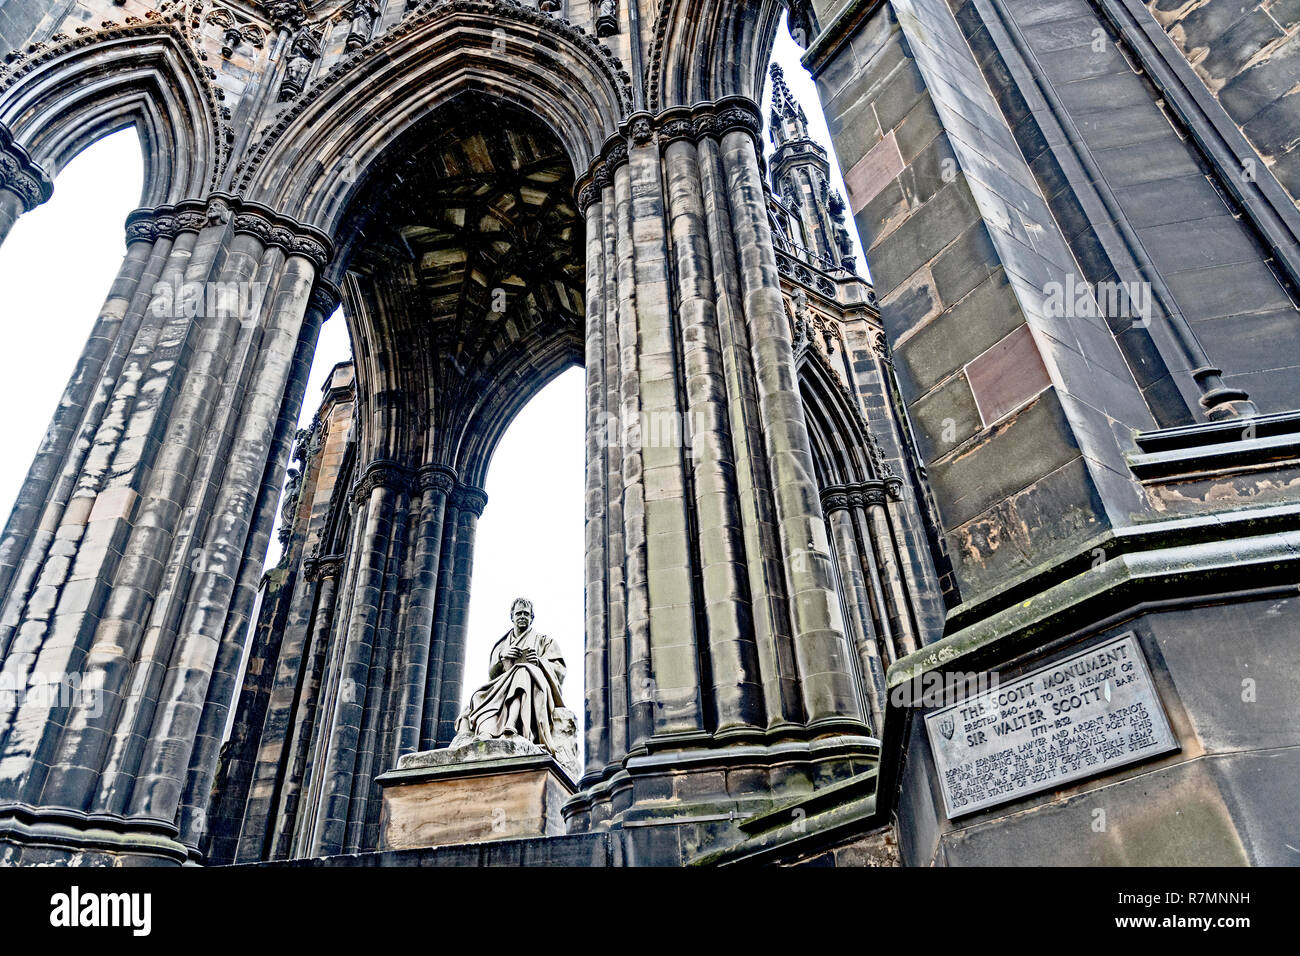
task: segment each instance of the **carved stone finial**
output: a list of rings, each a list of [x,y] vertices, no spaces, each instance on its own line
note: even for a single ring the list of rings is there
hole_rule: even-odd
[[[600,0],[597,10],[596,25],[596,33],[598,37],[605,38],[619,34],[619,12],[617,0]]]

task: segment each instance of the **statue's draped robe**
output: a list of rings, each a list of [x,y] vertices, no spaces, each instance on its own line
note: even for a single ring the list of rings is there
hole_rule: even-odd
[[[530,627],[521,635],[512,629],[493,648],[490,659],[489,683],[473,694],[456,727],[458,737],[501,738],[512,732],[556,753],[558,747],[554,736],[555,710],[564,707],[561,692],[566,666],[557,643]],[[538,662],[507,661],[503,655],[511,648],[536,651]],[[509,703],[517,697],[522,698],[517,717],[509,727]]]

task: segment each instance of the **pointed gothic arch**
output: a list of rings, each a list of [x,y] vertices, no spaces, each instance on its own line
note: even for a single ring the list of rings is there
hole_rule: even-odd
[[[767,65],[785,7],[779,0],[762,0],[756,3],[729,0],[701,5],[690,0],[661,0],[655,23],[654,39],[647,68],[647,103],[652,113],[674,106],[688,106],[739,95],[755,102],[761,101]]]
[[[536,10],[499,0],[440,0],[429,3],[316,79],[252,149],[236,171],[237,189],[249,199],[299,211],[299,218],[331,231],[337,228],[366,171],[404,135],[460,96],[478,94],[532,113],[545,123],[563,144],[576,174],[583,172],[600,151],[610,131],[618,128],[633,108],[630,79],[614,55],[586,31]]]
[[[145,22],[66,40],[20,62],[0,79],[0,124],[51,178],[90,143],[128,126],[137,129],[146,163],[142,206],[154,207],[200,196],[216,186],[225,159],[227,144],[218,96],[180,26],[166,22]]]

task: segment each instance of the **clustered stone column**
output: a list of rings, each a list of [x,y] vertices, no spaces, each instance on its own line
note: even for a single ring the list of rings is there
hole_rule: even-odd
[[[461,694],[475,531],[487,499],[481,490],[462,484],[453,469],[437,463],[414,472],[395,462],[382,459],[362,469],[351,491],[350,530],[342,556],[315,559],[291,611],[270,708],[283,716],[268,716],[261,738],[261,750],[242,816],[238,858],[326,855],[374,846],[381,802],[373,778],[393,766],[401,755],[447,744],[453,735]]]
[[[330,250],[327,238],[269,210],[216,195],[212,199],[134,213],[128,221],[126,258],[0,541],[0,657],[7,686],[26,688],[49,679],[70,681],[97,693],[8,695],[0,719],[0,824],[21,805],[38,808],[35,827],[110,823],[126,846],[146,832],[159,855],[194,852],[194,834],[180,832],[182,802],[195,809],[205,804],[287,455],[290,420],[296,420],[320,317],[310,306]]]
[[[587,224],[588,461],[587,466],[587,792],[571,826],[594,826],[609,818],[608,790],[659,752],[715,748],[722,743],[770,743],[867,732],[838,598],[768,219],[759,141],[761,122],[755,104],[739,97],[708,106],[633,117],[579,184],[579,204]]]
[[[896,660],[918,649],[918,629],[899,555],[897,518],[892,512],[893,503],[901,499],[901,479],[895,478],[849,485],[835,485],[822,490],[822,499],[839,569],[840,582],[848,614],[849,631],[852,635],[874,728],[882,727],[885,710],[885,670]]]

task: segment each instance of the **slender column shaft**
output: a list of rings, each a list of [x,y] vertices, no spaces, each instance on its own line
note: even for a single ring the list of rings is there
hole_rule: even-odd
[[[32,526],[28,541],[17,537],[10,545],[7,530],[4,554],[16,562],[0,617],[0,651],[7,668],[24,658],[13,654],[12,639],[26,612],[26,607],[51,551],[65,559],[77,553],[75,543],[92,511],[98,488],[94,479],[109,473],[109,461],[119,441],[167,317],[159,310],[150,309],[154,286],[164,277],[176,282],[192,257],[194,233],[182,233],[178,239],[170,232],[155,241],[149,263],[133,295],[109,359],[101,373],[95,393],[81,419],[78,432],[56,478],[46,490],[38,520]]]
[[[645,492],[642,455],[640,373],[635,289],[636,275],[633,236],[632,175],[626,163],[613,172],[616,209],[620,392],[620,404],[623,450],[622,473],[625,562],[628,699],[628,751],[644,745],[654,731],[655,693],[651,656],[649,598],[647,590]]]
[[[340,852],[345,840],[350,799],[376,627],[379,616],[397,495],[394,489],[377,484],[369,491],[364,538],[358,543],[361,549],[340,676],[339,689],[329,723],[328,744],[321,766],[321,791],[312,855],[327,855]]]
[[[749,328],[767,451],[772,467],[774,496],[789,592],[796,655],[804,707],[810,724],[862,721],[861,709],[852,681],[842,617],[833,584],[829,543],[820,503],[807,429],[794,367],[793,354],[767,214],[765,193],[754,140],[748,131],[733,130],[723,134],[722,153],[739,256],[741,284]]]
[[[291,731],[287,744],[286,771],[278,793],[278,804],[271,815],[272,822],[267,859],[287,859],[300,804],[301,793],[306,777],[309,748],[316,716],[328,649],[328,640],[334,620],[340,570],[338,558],[320,563],[320,577],[305,658],[305,665],[291,712]],[[236,858],[241,861],[259,859],[263,842],[259,839],[250,845],[242,836]],[[254,780],[255,793],[258,781]]]
[[[863,504],[855,503],[850,510],[859,547],[859,555],[867,581],[872,615],[885,669],[902,656],[898,651],[885,594],[885,587],[876,558],[870,523]]]
[[[327,659],[319,705],[315,711],[304,779],[308,794],[299,811],[294,840],[295,844],[294,857],[311,855],[319,829],[321,804],[325,790],[325,761],[327,757],[344,676],[344,664],[348,647],[347,634],[352,615],[356,585],[366,557],[361,546],[367,534],[369,501],[362,503],[352,517],[350,538],[346,551],[347,558],[346,573],[341,582],[330,631],[325,638]]]
[[[867,516],[872,540],[880,569],[886,602],[899,653],[904,656],[914,653],[918,647],[910,610],[910,606],[888,517],[883,500],[883,490],[875,495],[867,507]]]
[[[85,426],[91,403],[120,336],[134,334],[134,324],[128,318],[132,301],[154,258],[155,246],[151,242],[135,241],[128,244],[126,256],[58,405],[57,410],[25,479],[0,541],[0,595],[4,595],[61,472],[68,460],[74,438]],[[10,194],[0,190],[0,204]],[[163,240],[169,249],[171,240]],[[132,317],[138,323],[139,313]]]
[[[601,202],[605,289],[603,299],[604,359],[604,407],[608,420],[607,433],[604,437],[606,452],[606,517],[607,626],[609,638],[607,667],[609,676],[609,738],[606,768],[619,766],[629,747],[630,676],[627,603],[625,528],[624,512],[623,449],[621,347],[617,203],[613,177],[605,174]]]
[[[462,485],[454,494],[457,506],[457,524],[452,564],[454,571],[448,606],[448,623],[441,666],[442,671],[437,746],[448,746],[455,737],[455,724],[460,712],[468,628],[470,592],[472,577],[476,526],[486,504],[487,497],[481,490]]]
[[[640,408],[640,472],[644,501],[644,540],[651,677],[650,718],[655,736],[698,733],[705,727],[697,641],[693,544],[688,511],[689,492],[683,457],[684,406],[681,401],[679,361],[669,276],[670,268],[666,229],[666,208],[659,148],[653,144],[629,148],[632,266],[635,285],[631,306],[636,324],[636,354]]]
[[[161,440],[193,349],[198,324],[185,313],[151,308],[151,321],[137,333],[130,357],[79,478],[74,496],[62,514],[48,555],[41,561],[29,595],[11,591],[11,606],[18,628],[3,665],[6,675],[26,685],[29,675],[81,674],[129,539],[142,527],[137,512],[152,469],[162,451]],[[67,700],[51,701],[47,694],[25,696],[16,714],[0,717],[7,734],[0,756],[0,798],[21,793],[26,802],[40,803],[57,741],[70,712]],[[162,279],[179,288],[190,275],[198,282],[210,278],[218,250],[213,242],[198,244],[194,232],[180,233]],[[66,768],[79,779],[45,799],[75,806],[98,769],[98,763]],[[103,693],[105,709],[116,705]]]
[[[0,245],[4,242],[17,220],[24,211],[24,206],[21,200],[14,193],[0,188]]]
[[[609,721],[609,635],[606,609],[608,605],[606,536],[609,420],[605,377],[605,298],[608,292],[606,287],[603,202],[597,199],[586,210],[587,233],[586,302],[586,340],[585,545],[585,656],[585,775],[599,774],[608,759]]]
[[[225,374],[228,359],[238,381],[253,361],[259,316],[207,316],[193,367],[177,403],[165,443],[103,614],[89,663],[105,671],[106,705],[98,719],[89,721],[90,733],[73,724],[65,735],[60,767],[104,767],[93,794],[82,796],[95,808],[121,813],[128,800],[173,647],[194,577],[203,562],[203,527],[211,512],[229,449],[225,447],[233,412],[218,394],[216,376]],[[225,282],[250,282],[259,266],[282,264],[278,250],[268,255],[257,238],[241,235],[232,242],[221,275]],[[101,738],[93,731],[100,727],[112,735]]]
[[[39,572],[54,542],[66,510],[79,486],[81,474],[95,446],[107,413],[115,404],[120,391],[132,389],[132,376],[122,374],[129,360],[134,361],[134,350],[143,330],[160,327],[162,320],[148,310],[155,286],[167,268],[180,269],[181,263],[173,260],[173,235],[159,235],[151,244],[140,240],[131,244],[150,249],[148,261],[131,294],[120,327],[58,469],[39,503],[39,516],[23,535],[26,518],[13,519],[0,546],[3,563],[11,559],[16,568],[10,575],[0,623],[0,657],[6,657],[11,636]],[[74,507],[74,517],[90,506],[84,499]],[[16,533],[12,539],[8,536],[11,529]]]
[[[344,852],[356,852],[362,849],[365,823],[370,800],[378,793],[374,781],[383,717],[386,712],[383,705],[389,686],[397,601],[402,557],[405,551],[408,522],[403,518],[409,509],[408,494],[403,490],[398,490],[394,511],[395,515],[390,536],[380,611],[366,684],[365,696],[357,748],[356,767],[348,809],[348,821]]]
[[[300,329],[282,394],[272,440],[257,495],[257,502],[227,618],[187,776],[181,820],[181,841],[198,848],[207,830],[207,810],[229,713],[237,692],[241,663],[251,636],[250,617],[265,568],[265,561],[285,479],[286,470],[301,413],[303,399],[321,327],[338,298],[331,290],[322,296],[313,295]],[[277,660],[283,659],[287,651],[293,670],[299,670],[301,642],[286,648],[282,631]],[[262,345],[270,350],[288,343],[286,339],[277,342],[274,333]],[[273,733],[268,739],[264,727],[263,746],[272,741],[284,742]],[[258,367],[256,375],[266,375],[266,366]],[[258,404],[262,400],[254,391],[251,402]]]
[[[443,673],[442,664],[446,653],[447,635],[451,614],[451,597],[455,573],[455,544],[459,521],[459,508],[456,496],[451,495],[446,504],[439,550],[440,554],[429,664],[425,687],[425,698],[422,710],[420,750],[430,750],[437,746],[441,706]]]
[[[420,474],[421,494],[415,560],[416,569],[407,613],[405,658],[401,674],[402,685],[397,750],[397,757],[420,750],[426,687],[428,679],[441,556],[442,531],[448,496],[455,480],[449,470],[437,466],[424,469]]]
[[[861,562],[860,547],[847,501],[828,506],[828,517],[840,570],[840,582],[849,613],[847,617],[851,636],[858,653],[864,689],[869,706],[872,728],[878,732],[883,725],[885,695],[884,670],[872,618],[870,588]]]
[[[737,259],[726,182],[716,139],[704,136],[698,146],[716,295],[716,306],[724,366],[739,499],[760,678],[764,688],[764,702],[769,728],[802,722],[802,709],[787,606],[785,584],[770,483],[765,467],[765,440],[758,414],[758,398],[739,284]]]
[[[678,318],[693,475],[694,496],[712,688],[713,724],[719,733],[762,727],[766,720],[749,592],[724,371],[717,323],[716,302],[697,149],[688,139],[670,141],[665,151],[669,217],[679,292]]]

